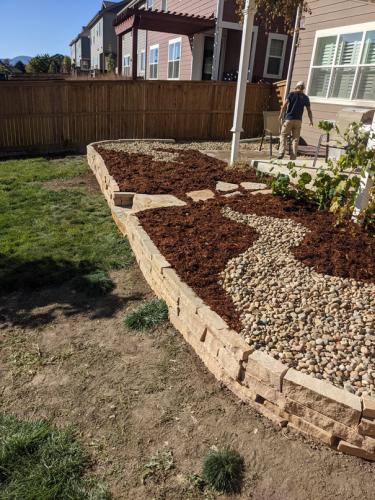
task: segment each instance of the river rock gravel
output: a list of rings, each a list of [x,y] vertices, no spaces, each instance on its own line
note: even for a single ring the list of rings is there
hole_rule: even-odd
[[[260,236],[251,247],[239,256],[229,261],[221,276],[221,284],[230,296],[240,314],[243,327],[241,334],[250,345],[269,354],[300,371],[328,381],[357,395],[375,395],[375,285],[354,280],[319,274],[296,259],[289,250],[299,244],[309,230],[301,224],[289,219],[243,214],[226,207],[221,211],[224,216],[234,221],[251,226]]]

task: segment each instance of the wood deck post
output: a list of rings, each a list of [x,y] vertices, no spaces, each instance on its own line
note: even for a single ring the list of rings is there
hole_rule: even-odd
[[[138,28],[133,26],[132,31],[132,79],[135,80],[137,79],[137,68],[138,40]]]

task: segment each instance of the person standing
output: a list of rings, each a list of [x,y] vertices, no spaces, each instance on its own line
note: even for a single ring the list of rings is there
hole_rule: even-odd
[[[294,161],[297,157],[297,155],[302,123],[302,119],[305,107],[307,110],[310,122],[310,126],[313,126],[313,119],[309,97],[304,93],[305,85],[303,81],[297,83],[294,92],[289,93],[281,109],[279,117],[282,122],[280,141],[280,149],[278,159],[283,159],[287,145],[287,139],[290,134],[292,135],[292,153],[289,158]]]

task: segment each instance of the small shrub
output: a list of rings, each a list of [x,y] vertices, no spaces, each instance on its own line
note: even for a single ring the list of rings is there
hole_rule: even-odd
[[[114,288],[114,283],[106,272],[102,270],[98,270],[93,272],[86,275],[80,276],[72,280],[72,285],[75,290],[86,293],[89,296],[103,296],[111,292]]]
[[[290,179],[288,175],[282,174],[278,174],[277,176],[272,182],[271,186],[273,194],[278,195],[284,197],[289,197],[291,192],[290,187]]]
[[[237,493],[240,491],[243,477],[244,463],[243,459],[237,451],[226,448],[215,450],[209,450],[204,459],[203,466],[203,478],[205,482],[219,492],[230,493]]]
[[[160,324],[164,322],[168,319],[168,309],[166,304],[163,300],[155,299],[146,303],[128,314],[124,321],[126,327],[135,330],[142,330],[149,329]]]

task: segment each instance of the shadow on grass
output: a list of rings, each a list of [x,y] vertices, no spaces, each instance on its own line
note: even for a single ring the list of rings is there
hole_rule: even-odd
[[[48,324],[55,319],[57,313],[62,313],[67,316],[71,316],[83,313],[87,314],[93,319],[110,318],[129,301],[138,300],[143,298],[141,294],[136,294],[126,297],[121,297],[113,293],[115,285],[106,271],[91,262],[85,261],[77,263],[70,261],[47,258],[31,261],[23,261],[0,254],[0,323],[32,328]]]

